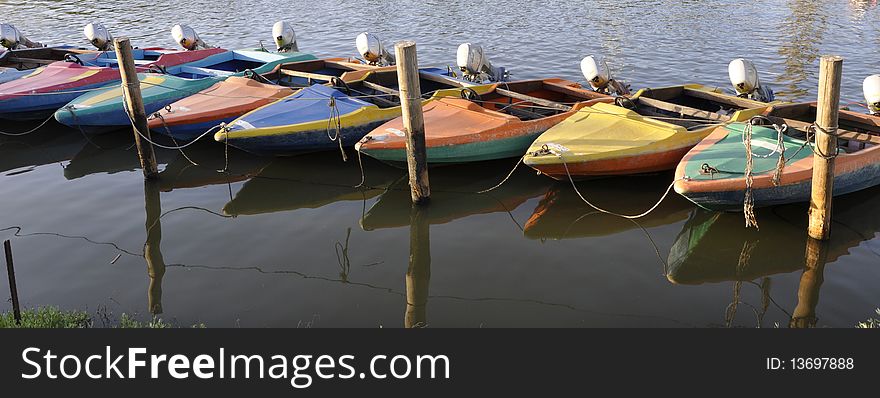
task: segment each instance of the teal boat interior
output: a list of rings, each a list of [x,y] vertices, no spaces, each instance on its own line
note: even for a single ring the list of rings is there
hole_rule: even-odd
[[[212,55],[203,59],[186,64],[165,68],[161,72],[184,78],[195,79],[207,77],[223,76],[227,77],[252,70],[256,73],[265,73],[267,68],[273,68],[274,64],[289,58],[295,59],[296,54],[282,54],[248,50],[234,50]],[[304,58],[307,54],[299,54]]]

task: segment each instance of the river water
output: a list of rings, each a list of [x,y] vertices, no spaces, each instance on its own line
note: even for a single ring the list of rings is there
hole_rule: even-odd
[[[88,139],[52,123],[29,137],[0,138],[0,239],[12,239],[20,298],[25,306],[51,305],[149,319],[152,313],[182,325],[204,322],[210,327],[393,327],[425,325],[436,327],[788,327],[792,317],[831,327],[850,327],[871,316],[880,304],[880,188],[849,195],[835,200],[833,238],[824,248],[806,247],[806,204],[759,210],[760,231],[746,230],[741,214],[717,214],[700,210],[673,194],[652,215],[635,222],[592,212],[567,186],[521,169],[499,189],[483,196],[474,192],[496,185],[513,166],[513,160],[431,169],[432,203],[425,211],[411,213],[404,171],[365,159],[365,188],[351,188],[362,180],[356,161],[342,162],[338,151],[280,159],[254,157],[231,149],[226,174],[223,146],[208,142],[186,149],[195,167],[176,151],[157,151],[163,174],[158,183],[144,184],[128,131]],[[562,77],[580,81],[578,61],[587,54],[604,54],[616,75],[636,88],[693,82],[727,87],[726,64],[734,57],[749,57],[783,100],[815,100],[819,54],[832,53],[845,56],[842,97],[846,103],[861,101],[861,79],[880,70],[880,14],[875,1],[599,1],[583,4],[567,1],[391,1],[251,2],[195,0],[182,7],[179,2],[103,1],[96,9],[76,1],[0,1],[0,15],[35,40],[51,44],[85,44],[80,27],[99,20],[118,36],[128,35],[140,46],[174,46],[168,30],[176,22],[191,24],[207,43],[236,49],[270,42],[271,23],[281,18],[295,25],[301,50],[320,56],[348,56],[354,53],[354,36],[363,31],[375,32],[389,44],[403,38],[417,41],[421,64],[452,64],[459,42],[481,42],[494,63],[509,68],[515,78]],[[671,172],[658,175],[601,179],[578,184],[583,194],[597,204],[625,213],[638,213],[655,203],[671,180]],[[1,130],[23,130],[26,126],[0,122]],[[0,297],[9,297],[6,282],[0,284]]]

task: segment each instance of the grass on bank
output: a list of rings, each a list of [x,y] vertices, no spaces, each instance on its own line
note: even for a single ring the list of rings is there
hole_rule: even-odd
[[[870,318],[864,322],[860,322],[857,326],[859,328],[876,328],[874,329],[880,328],[880,319]],[[878,317],[880,317],[880,308],[879,308],[874,311],[877,313]]]
[[[91,328],[95,327],[116,328],[174,328],[178,326],[156,317],[147,322],[140,321],[125,313],[115,320],[106,310],[99,310],[94,317],[87,312],[75,310],[65,311],[58,308],[49,306],[23,310],[21,314],[21,325],[16,324],[12,310],[0,314],[0,328]],[[195,324],[193,328],[205,328],[205,324]],[[95,319],[101,320],[99,325]]]

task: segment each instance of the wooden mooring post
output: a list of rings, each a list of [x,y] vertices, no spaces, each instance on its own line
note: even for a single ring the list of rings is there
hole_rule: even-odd
[[[4,240],[4,247],[6,263],[10,292],[12,300],[13,314],[15,322],[20,325],[21,321],[20,304],[18,296],[14,270],[13,258],[10,240]]]
[[[115,49],[121,77],[125,104],[132,122],[135,142],[140,162],[145,178],[150,179],[158,177],[158,168],[152,144],[146,141],[151,139],[142,97],[137,72],[132,54],[132,49],[128,38],[122,37],[114,40]],[[142,139],[141,134],[147,139]]]
[[[843,58],[838,56],[822,56],[820,63],[819,85],[815,137],[816,156],[814,154],[808,233],[811,238],[822,240],[830,238],[831,213],[833,192],[834,168],[834,157],[837,152],[837,139],[836,134],[838,119]]]
[[[402,114],[403,124],[406,136],[406,153],[412,202],[416,204],[421,204],[427,202],[430,196],[425,139],[425,133],[416,45],[413,41],[402,41],[395,45],[400,100],[402,107]]]

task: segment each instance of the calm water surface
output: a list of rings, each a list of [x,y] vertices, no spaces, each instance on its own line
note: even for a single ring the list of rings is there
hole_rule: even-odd
[[[704,212],[673,195],[648,217],[634,222],[589,211],[568,186],[520,169],[504,186],[485,196],[473,193],[501,181],[514,163],[510,161],[431,169],[433,203],[422,212],[411,213],[404,172],[365,159],[366,186],[352,189],[362,179],[357,163],[332,152],[280,159],[260,158],[230,150],[228,173],[217,173],[224,165],[224,148],[209,141],[185,152],[199,165],[192,165],[177,151],[158,151],[163,174],[158,183],[144,184],[128,131],[87,139],[75,132],[51,124],[32,136],[0,140],[0,238],[13,240],[19,291],[24,305],[134,313],[144,319],[155,313],[184,325],[204,321],[208,326],[393,327],[427,324],[434,327],[787,326],[791,317],[818,318],[818,326],[850,327],[870,316],[880,303],[880,190],[872,189],[835,200],[834,237],[824,248],[808,247],[805,237],[806,204],[759,210],[760,231],[746,230],[741,215]],[[295,24],[301,50],[321,56],[353,56],[353,38],[364,29],[378,34],[389,43],[405,38],[417,41],[422,64],[444,65],[453,62],[457,45],[465,40],[483,43],[494,63],[512,70],[516,78],[558,76],[580,81],[578,61],[587,54],[604,54],[618,77],[640,87],[696,82],[727,87],[726,64],[734,57],[750,57],[780,96],[789,100],[814,100],[819,54],[834,53],[845,56],[843,97],[846,102],[861,101],[861,79],[880,70],[880,14],[875,1],[596,1],[593,6],[560,1],[513,3],[489,0],[483,2],[435,1],[327,1],[307,3],[192,1],[184,14],[175,2],[105,1],[100,9],[87,9],[77,1],[0,1],[0,14],[36,40],[57,44],[85,44],[80,27],[94,19],[143,46],[173,46],[168,31],[175,22],[192,24],[208,43],[236,49],[270,41],[271,23],[280,18]],[[578,184],[583,193],[598,204],[625,213],[637,213],[652,205],[670,182],[672,174],[595,180]],[[26,126],[0,123],[4,130],[23,130]],[[0,296],[9,296],[4,281]]]

